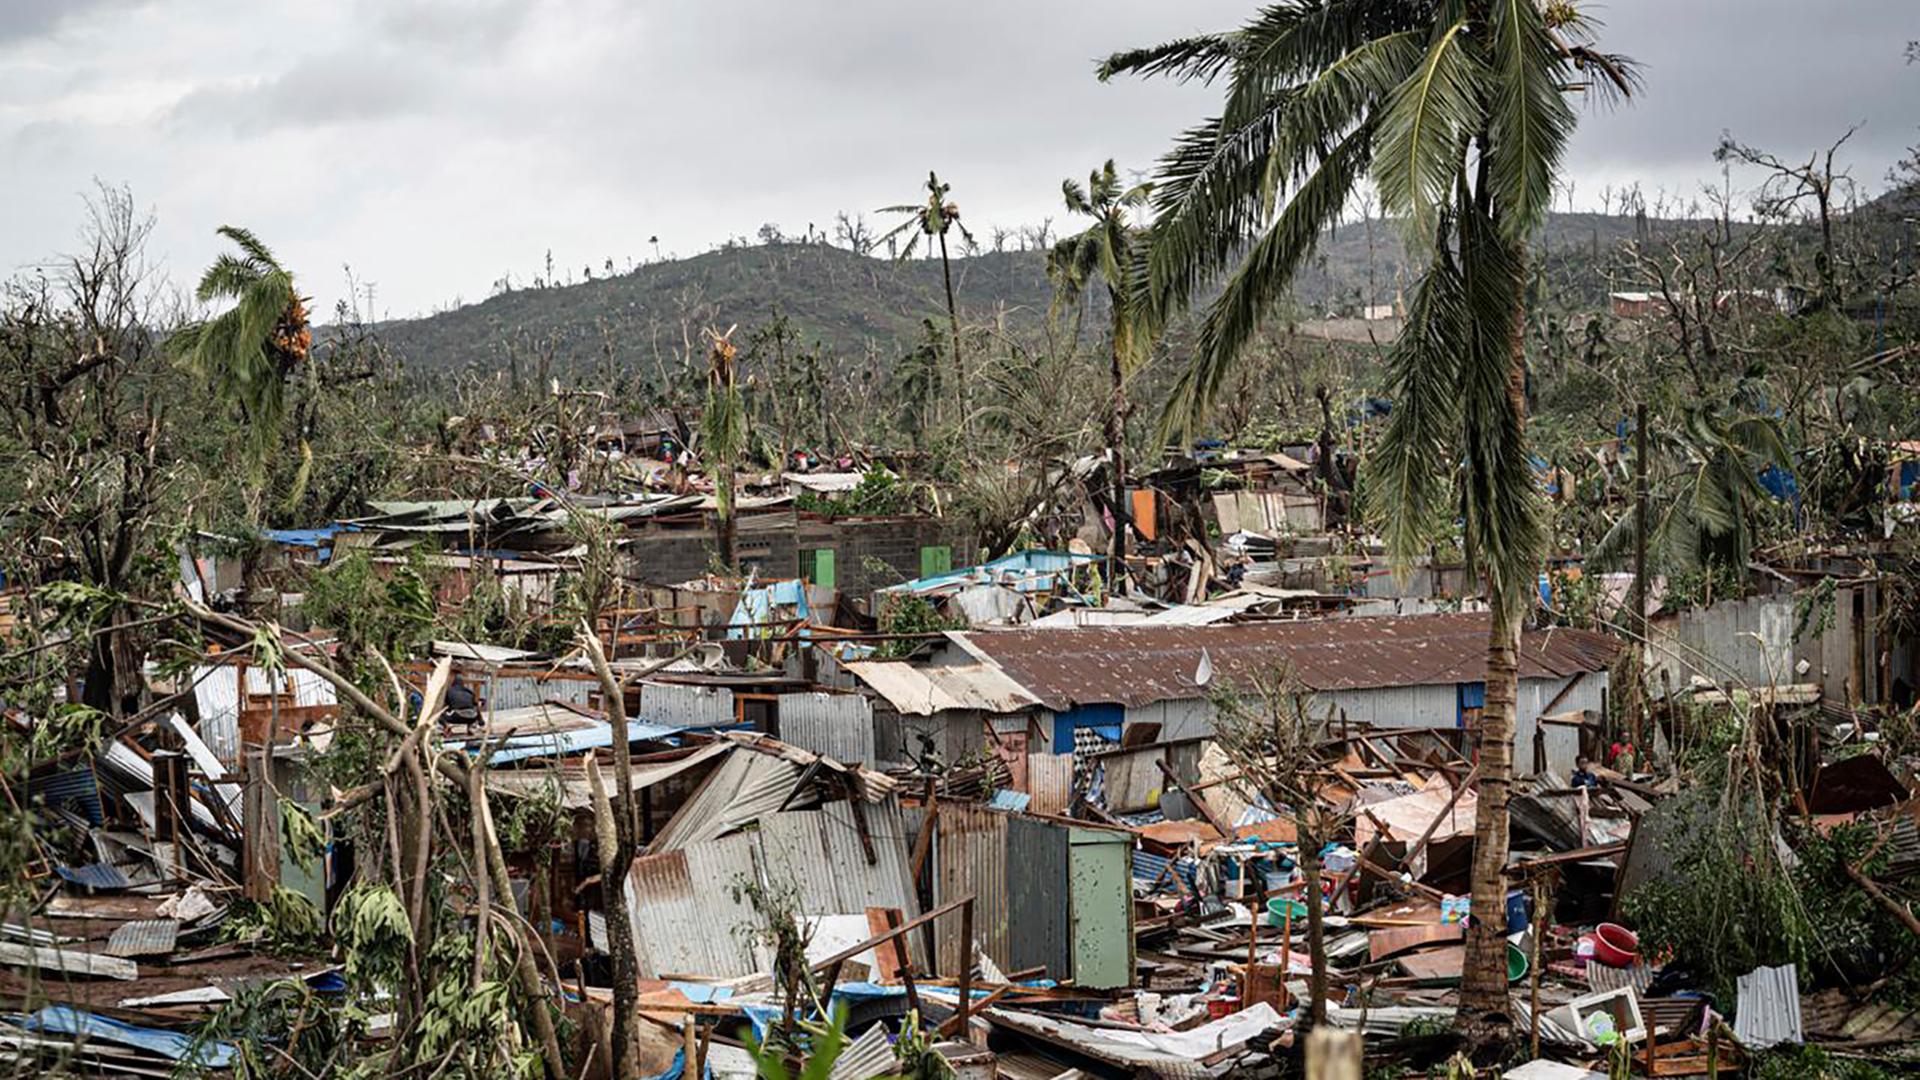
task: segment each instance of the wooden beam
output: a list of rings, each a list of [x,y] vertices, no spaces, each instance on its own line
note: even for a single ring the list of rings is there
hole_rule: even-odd
[[[878,934],[813,964],[810,970],[820,974],[833,965],[850,959],[908,931],[929,923],[941,916],[956,910],[975,898],[972,893],[894,926],[890,925],[888,932]]]
[[[1222,824],[1203,797],[1190,790],[1163,758],[1155,762],[1157,766],[1170,785],[1185,794],[1205,821],[1219,832],[1222,838],[1230,840],[1234,837],[1234,833]]]
[[[917,989],[913,976],[913,962],[908,938],[900,936],[903,928],[897,909],[887,908],[885,913],[890,935],[898,939],[899,973],[905,989],[910,1010],[918,1016],[922,1013]],[[965,902],[966,909],[970,911],[971,901],[971,896]]]

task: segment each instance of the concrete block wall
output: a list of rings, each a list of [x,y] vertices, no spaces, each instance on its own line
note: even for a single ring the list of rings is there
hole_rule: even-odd
[[[970,533],[961,522],[944,518],[848,518],[835,520],[782,513],[742,518],[736,533],[736,551],[743,566],[756,568],[762,578],[789,578],[801,576],[801,553],[829,547],[835,551],[836,586],[843,595],[867,603],[875,590],[920,577],[922,547],[944,545],[951,547],[954,568],[970,565],[974,558]],[[716,533],[710,525],[677,527],[650,523],[630,531],[623,539],[629,577],[646,584],[671,585],[702,576],[714,565],[718,550]]]

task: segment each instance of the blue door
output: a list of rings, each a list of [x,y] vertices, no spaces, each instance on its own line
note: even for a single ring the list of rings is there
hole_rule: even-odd
[[[1475,720],[1484,709],[1486,700],[1486,687],[1484,682],[1457,684],[1457,705],[1456,727],[1468,727],[1470,720]]]

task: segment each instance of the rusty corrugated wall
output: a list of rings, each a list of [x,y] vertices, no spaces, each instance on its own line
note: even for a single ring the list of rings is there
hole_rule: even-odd
[[[1074,760],[1072,754],[1030,753],[1028,757],[1028,787],[1032,797],[1029,807],[1031,813],[1044,815],[1065,815],[1071,804],[1073,795]]]
[[[749,904],[733,898],[735,886],[756,879],[755,834],[742,833],[679,850],[635,858],[629,889],[638,901],[633,916],[636,951],[641,976],[657,978],[669,975],[736,977],[763,972],[771,961],[751,931],[759,924]]]
[[[1008,871],[1007,830],[1008,815],[974,804],[944,803],[940,806],[931,864],[934,877],[932,899],[936,905],[972,893],[975,897],[973,920],[974,937],[989,956],[1005,970],[1012,970],[1008,945]],[[962,942],[958,917],[937,920],[935,930],[939,974],[950,975],[959,971],[967,954]]]

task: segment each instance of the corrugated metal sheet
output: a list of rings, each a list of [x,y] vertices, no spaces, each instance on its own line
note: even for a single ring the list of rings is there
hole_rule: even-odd
[[[230,765],[237,761],[240,753],[238,728],[239,700],[238,667],[223,663],[195,668],[193,689],[199,714],[199,735],[223,764]],[[292,705],[303,707],[337,704],[334,687],[316,674],[295,668],[287,672],[293,691]],[[250,666],[247,670],[249,693],[265,695],[272,690],[272,681],[264,669]]]
[[[1010,933],[1005,969],[1009,971],[1044,966],[1049,977],[1060,981],[1071,976],[1071,921],[1070,894],[1064,886],[1068,876],[1069,828],[1031,817],[1009,817],[1006,828],[1007,859],[1020,870],[1007,876],[1009,921],[1016,930]]]
[[[1010,957],[1008,929],[1008,864],[1007,831],[1008,816],[973,804],[944,803],[940,806],[932,860],[934,886],[932,899],[936,905],[972,893],[975,897],[972,928],[976,939],[991,958],[1005,970],[1017,970]],[[958,972],[964,962],[970,962],[970,951],[963,949],[959,918],[936,920],[935,931],[939,972],[947,976]],[[1051,883],[1057,888],[1062,879],[1054,878]]]
[[[174,950],[180,924],[176,919],[133,920],[122,924],[110,936],[106,951],[111,955],[121,957],[165,956]]]
[[[925,716],[947,710],[959,709],[1011,714],[1037,705],[1037,700],[996,667],[987,664],[969,663],[925,667],[898,661],[863,661],[847,663],[845,668],[903,714]]]
[[[750,906],[733,898],[736,885],[757,880],[755,860],[756,838],[750,834],[739,834],[688,848],[635,858],[632,869],[632,889],[639,902],[634,914],[636,952],[641,976],[690,975],[737,977],[764,971],[769,959],[752,932],[758,924]]]
[[[1042,815],[1064,815],[1071,805],[1073,796],[1074,764],[1073,754],[1030,753],[1028,757],[1028,786],[1033,798],[1030,808],[1032,813]]]
[[[1737,979],[1737,999],[1734,1028],[1736,1037],[1745,1046],[1763,1049],[1783,1043],[1799,1044],[1804,1041],[1801,1007],[1797,979],[1797,965],[1789,964],[1776,967],[1760,967]]]
[[[908,873],[911,838],[895,800],[863,805],[876,860],[869,866],[851,805],[843,800],[812,810],[772,814],[761,820],[759,833],[762,872],[769,885],[777,889],[791,882],[803,915],[861,915],[870,907],[897,908],[911,917],[920,911]]]
[[[899,1062],[885,1025],[875,1024],[846,1046],[834,1062],[828,1080],[868,1080],[897,1073],[899,1069]]]
[[[663,828],[649,849],[655,852],[671,851],[716,838],[777,811],[797,783],[802,767],[783,758],[738,748],[719,765],[715,773]]]
[[[1207,696],[1194,680],[1203,652],[1209,659],[1216,683],[1267,674],[1284,664],[1307,686],[1323,691],[1484,681],[1488,623],[1484,614],[1449,614],[1369,619],[1335,619],[1219,626],[1134,626],[958,633],[951,637],[965,651],[994,663],[1049,708],[1059,711],[1081,704],[1116,703],[1129,706]],[[1522,641],[1520,664],[1522,678],[1561,676],[1605,668],[1619,649],[1616,641],[1606,635],[1572,628],[1527,632]]]
[[[553,700],[585,705],[598,689],[597,681],[589,679],[562,677],[543,678],[531,675],[494,675],[482,679],[468,675],[467,680],[484,700],[489,712],[529,707]]]
[[[640,686],[640,715],[653,722],[700,728],[729,726],[735,723],[736,709],[732,690],[722,687],[647,682]]]
[[[866,697],[856,694],[795,693],[779,695],[777,701],[779,734],[782,741],[835,759],[843,763],[872,763],[877,761],[872,708]]]
[[[1331,1026],[1351,1030],[1360,1029],[1364,1019],[1364,1034],[1396,1036],[1407,1024],[1415,1021],[1450,1020],[1454,1015],[1453,1008],[1406,1006],[1348,1007],[1329,1005],[1327,1009],[1327,1020]]]

